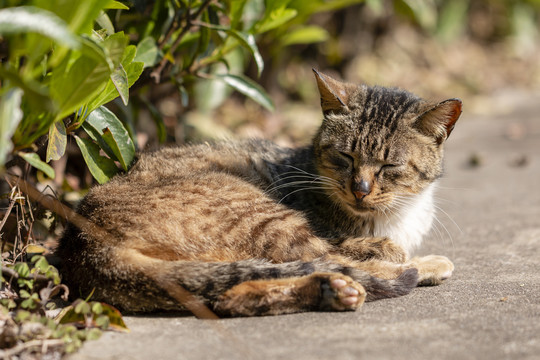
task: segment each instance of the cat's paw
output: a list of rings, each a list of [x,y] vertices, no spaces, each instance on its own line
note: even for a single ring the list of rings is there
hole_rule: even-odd
[[[361,285],[348,276],[341,274],[323,274],[319,275],[321,291],[321,299],[320,306],[321,310],[342,311],[355,310],[361,306],[365,300],[366,296],[366,292],[362,285]]]
[[[365,237],[363,238],[353,238],[345,240],[340,246],[343,254],[359,261],[364,261],[372,259],[382,260],[397,263],[404,263],[407,259],[407,254],[403,248],[387,237],[375,237],[373,238]]]
[[[413,257],[407,264],[418,269],[419,279],[418,286],[428,286],[439,285],[445,280],[451,277],[454,269],[454,265],[447,257],[436,255],[430,255],[422,257]]]

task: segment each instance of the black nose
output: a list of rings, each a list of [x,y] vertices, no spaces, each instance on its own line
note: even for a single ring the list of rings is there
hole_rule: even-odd
[[[371,184],[366,181],[362,179],[360,182],[354,182],[352,187],[352,191],[354,195],[357,199],[361,199],[363,198],[371,192]]]

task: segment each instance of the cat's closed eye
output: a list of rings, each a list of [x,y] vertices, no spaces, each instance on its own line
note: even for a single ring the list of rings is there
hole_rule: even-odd
[[[327,161],[332,166],[329,166],[338,170],[343,170],[352,169],[354,164],[354,160],[352,156],[340,151],[334,152],[329,152],[326,157]]]
[[[398,164],[385,164],[380,167],[378,173],[377,171],[377,175],[381,174],[382,172],[390,170],[394,170],[401,166]]]
[[[403,164],[399,164],[395,163],[397,164],[385,164],[381,166],[376,174],[375,173],[376,178],[381,179],[383,178],[388,179],[395,179],[400,177],[401,175],[401,171],[403,168]]]
[[[340,151],[339,150],[339,154],[340,154],[342,158],[346,159],[350,164],[354,164],[354,159],[350,154]]]

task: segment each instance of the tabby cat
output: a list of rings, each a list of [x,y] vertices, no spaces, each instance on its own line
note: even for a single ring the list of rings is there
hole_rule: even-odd
[[[324,119],[311,145],[299,148],[285,148],[264,140],[228,141],[165,149],[141,155],[129,172],[91,190],[78,206],[78,213],[90,220],[80,228],[69,224],[56,252],[63,260],[63,279],[79,294],[107,302],[129,312],[183,309],[169,289],[175,284],[181,285],[221,316],[271,315],[307,311],[340,311],[357,309],[364,301],[405,295],[418,285],[434,285],[451,276],[454,265],[444,256],[408,257],[429,231],[434,217],[433,191],[442,172],[443,144],[461,113],[461,100],[452,99],[437,103],[426,101],[404,90],[343,83],[314,70],[320,93]]]

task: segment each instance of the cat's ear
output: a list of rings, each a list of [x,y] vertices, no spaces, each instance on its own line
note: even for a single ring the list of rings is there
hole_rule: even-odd
[[[351,93],[355,90],[356,86],[338,81],[314,69],[312,69],[315,75],[321,98],[321,105],[323,112],[334,111],[339,111],[347,109]]]
[[[422,133],[426,134],[426,135],[435,137],[437,143],[440,144],[448,138],[454,127],[462,111],[462,101],[459,99],[449,99],[439,103],[422,114],[418,118],[415,122],[415,127]]]

